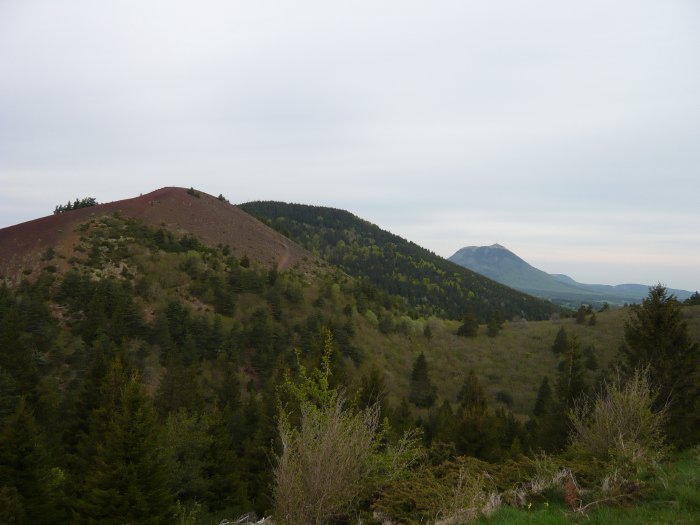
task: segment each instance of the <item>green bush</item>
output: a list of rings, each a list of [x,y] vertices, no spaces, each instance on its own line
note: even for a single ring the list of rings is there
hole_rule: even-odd
[[[654,411],[652,407],[655,395],[650,386],[646,369],[637,369],[627,381],[623,381],[619,376],[606,383],[603,390],[596,398],[591,406],[587,403],[580,403],[570,413],[573,432],[570,438],[570,450],[576,454],[606,462],[613,462],[626,470],[643,471],[653,466],[662,456],[664,449],[663,429],[665,418],[665,410]]]

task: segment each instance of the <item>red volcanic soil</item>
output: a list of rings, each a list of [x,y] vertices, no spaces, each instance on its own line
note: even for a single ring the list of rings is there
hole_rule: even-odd
[[[58,254],[68,258],[72,255],[72,249],[81,234],[76,231],[79,225],[94,218],[111,215],[117,212],[123,216],[137,218],[154,227],[162,227],[178,234],[192,234],[208,245],[229,245],[235,255],[239,257],[245,254],[253,261],[267,265],[276,265],[280,271],[300,263],[303,267],[317,259],[304,249],[235,206],[199,191],[199,197],[190,195],[185,188],[166,187],[139,197],[108,203],[61,213],[37,219],[6,228],[0,229],[0,274],[16,282],[24,272],[37,270],[49,264],[63,267],[66,263],[55,259],[50,262],[42,262],[41,258],[51,246]]]

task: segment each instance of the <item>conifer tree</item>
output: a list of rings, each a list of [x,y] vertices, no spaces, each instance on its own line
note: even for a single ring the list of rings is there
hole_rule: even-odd
[[[502,324],[500,318],[500,314],[496,313],[489,317],[487,325],[487,335],[490,337],[496,337],[502,328]]]
[[[547,408],[553,403],[553,395],[551,387],[549,384],[549,380],[547,376],[545,376],[542,381],[538,391],[534,408],[533,413],[534,416],[542,416]]]
[[[430,379],[427,362],[423,352],[421,352],[414,364],[411,376],[410,387],[409,401],[419,408],[427,408],[432,406],[436,399],[436,388]]]
[[[579,324],[585,324],[586,320],[586,307],[582,305],[581,305],[577,311],[576,318],[576,323]]]
[[[76,503],[77,522],[114,524],[131,523],[156,524],[169,523],[173,516],[174,508],[173,495],[169,493],[166,474],[166,460],[159,442],[157,420],[152,404],[136,374],[126,375],[118,358],[111,363],[102,397],[103,405],[94,411],[91,427],[91,437],[96,443],[93,456],[88,463],[83,493]]]
[[[464,381],[460,391],[458,395],[457,400],[460,404],[462,408],[466,408],[472,411],[484,412],[487,408],[486,397],[482,386],[478,378],[473,370],[470,370],[468,377]]]
[[[456,435],[456,447],[459,454],[473,456],[488,461],[498,460],[500,452],[499,448],[498,424],[496,418],[489,413],[483,388],[473,369],[464,383],[459,395],[460,406],[457,412]]]
[[[364,408],[372,406],[376,404],[380,406],[380,414],[383,415],[386,413],[386,405],[385,401],[387,394],[387,389],[383,374],[377,367],[373,367],[361,380],[361,384],[358,402],[359,407]]]
[[[556,392],[559,403],[563,406],[565,414],[572,408],[575,400],[582,397],[588,393],[588,386],[586,369],[583,362],[583,357],[577,337],[573,336],[569,342],[563,360],[560,364],[560,369],[556,386]]]
[[[33,415],[24,398],[21,398],[14,413],[0,430],[0,487],[5,495],[14,493],[12,514],[0,512],[0,516],[8,523],[23,523],[22,518],[28,523],[60,523],[66,519],[65,513],[60,506],[61,490],[60,482],[61,470],[52,469],[43,434],[37,424]]]
[[[461,336],[470,337],[476,337],[478,333],[478,323],[476,319],[472,313],[468,312],[464,317],[462,325],[458,328],[457,335]]]
[[[566,351],[569,345],[568,338],[567,334],[563,326],[558,331],[551,349],[555,354],[560,354]]]
[[[425,434],[426,442],[431,443],[441,442],[444,443],[454,443],[457,438],[457,420],[449,400],[444,400],[437,410],[432,412],[425,430]]]
[[[660,284],[650,288],[649,293],[640,306],[633,308],[630,318],[625,325],[625,338],[621,350],[627,369],[631,372],[649,365],[650,384],[658,391],[654,407],[658,409],[668,404],[668,436],[675,443],[685,445],[697,443],[700,436],[700,345],[692,341],[679,304],[673,295],[669,296],[666,288]]]

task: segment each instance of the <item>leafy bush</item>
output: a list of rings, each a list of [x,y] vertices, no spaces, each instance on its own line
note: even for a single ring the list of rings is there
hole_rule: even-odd
[[[595,399],[592,407],[587,403],[580,403],[569,413],[573,429],[570,448],[574,453],[606,462],[613,462],[627,469],[644,470],[660,459],[664,450],[664,440],[662,432],[665,420],[665,410],[653,411],[655,395],[649,383],[648,369],[637,369],[627,381],[623,381],[619,376],[606,383],[603,390]]]
[[[394,447],[386,447],[384,443],[384,429],[380,429],[380,407],[378,403],[361,410],[354,410],[347,405],[342,393],[329,387],[332,341],[331,334],[327,332],[321,368],[315,370],[308,377],[303,366],[299,364],[299,381],[295,384],[288,377],[284,389],[300,407],[297,414],[285,408],[281,409],[278,427],[282,450],[275,467],[273,493],[275,522],[287,525],[325,524],[334,519],[343,518],[358,507],[359,502],[373,494],[382,486],[399,476],[418,455],[417,441],[410,433]],[[300,423],[293,424],[297,417]]]

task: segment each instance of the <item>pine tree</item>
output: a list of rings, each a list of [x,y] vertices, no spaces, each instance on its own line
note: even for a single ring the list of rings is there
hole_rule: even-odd
[[[427,362],[423,353],[421,352],[414,364],[411,376],[410,386],[409,401],[419,408],[427,408],[432,406],[436,399],[436,388],[430,379]]]
[[[586,369],[583,363],[583,357],[577,337],[573,336],[569,342],[567,350],[565,352],[563,361],[560,364],[560,369],[556,385],[556,392],[559,403],[563,406],[565,414],[573,407],[575,400],[582,397],[588,393],[588,386]]]
[[[625,325],[625,341],[620,349],[629,373],[648,365],[651,384],[657,391],[656,410],[668,404],[668,435],[672,442],[682,445],[696,444],[700,436],[700,345],[692,341],[679,304],[673,295],[669,296],[665,287],[660,284],[650,288],[649,293],[640,306],[633,308],[630,318]]]
[[[491,316],[488,321],[487,326],[487,335],[490,337],[496,337],[502,328],[502,324],[500,319],[500,315],[496,313]]]
[[[538,391],[535,404],[533,411],[533,416],[542,416],[547,408],[553,403],[553,393],[547,375],[543,379]]]
[[[489,413],[483,388],[475,373],[471,371],[464,383],[459,395],[460,405],[456,415],[455,445],[459,454],[473,456],[486,461],[494,461],[499,459],[500,452],[498,430],[498,423],[495,417]]]
[[[174,501],[168,490],[165,456],[159,442],[156,416],[151,402],[135,373],[126,378],[121,363],[115,359],[109,369],[102,398],[103,405],[94,411],[90,437],[95,443],[93,456],[88,463],[83,494],[76,504],[77,520],[80,524],[97,522],[116,525],[128,522],[150,524],[168,523],[173,517]]]
[[[377,367],[373,367],[368,373],[362,377],[358,402],[358,406],[362,408],[366,408],[376,404],[380,405],[380,412],[383,416],[386,412],[386,405],[385,401],[387,394],[386,382],[382,373]]]
[[[464,317],[462,325],[458,328],[457,335],[461,336],[470,337],[476,337],[478,333],[478,323],[476,319],[472,313],[468,312]]]
[[[460,403],[461,407],[474,411],[482,412],[486,411],[487,407],[486,397],[482,386],[478,378],[473,370],[470,370],[468,377],[464,381],[457,398],[458,403]]]
[[[9,523],[22,523],[21,517],[28,523],[61,523],[66,519],[65,513],[60,506],[61,491],[60,480],[63,473],[58,469],[52,468],[43,434],[37,424],[33,414],[28,407],[23,397],[19,402],[15,411],[8,419],[0,432],[0,489],[5,488],[2,494],[6,497],[12,493],[12,513],[0,512],[0,516]]]
[[[559,331],[558,331],[551,349],[555,354],[560,354],[567,350],[568,346],[569,346],[568,337],[564,327],[560,327]]]

